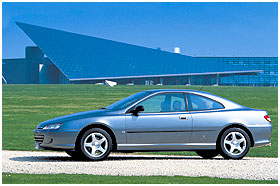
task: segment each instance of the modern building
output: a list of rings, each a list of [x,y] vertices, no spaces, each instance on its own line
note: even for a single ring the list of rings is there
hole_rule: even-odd
[[[200,58],[207,59],[211,61],[218,61],[227,64],[253,69],[259,69],[263,71],[258,74],[259,75],[243,75],[241,76],[239,75],[224,77],[220,79],[220,85],[237,86],[278,86],[278,58],[276,57],[198,57]]]
[[[78,84],[85,83],[90,84],[101,83],[107,80],[115,81],[119,84],[143,84],[150,85],[154,84],[179,85],[221,85],[269,86],[277,86],[277,66],[278,60],[276,57],[270,58],[236,58],[214,57],[193,57],[180,54],[178,48],[175,53],[118,42],[94,37],[77,34],[43,27],[17,22],[18,25],[36,45],[36,47],[26,47],[26,57],[23,59],[3,59],[2,62],[3,71],[2,76],[2,83],[45,84]]]

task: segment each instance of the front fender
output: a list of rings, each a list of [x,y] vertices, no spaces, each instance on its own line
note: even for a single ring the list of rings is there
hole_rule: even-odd
[[[126,143],[126,134],[122,132],[125,131],[125,120],[123,116],[119,115],[116,116],[111,116],[95,117],[83,119],[81,120],[71,121],[71,124],[70,124],[73,128],[77,128],[79,131],[79,132],[76,137],[75,135],[75,140],[77,140],[80,135],[85,131],[90,128],[94,127],[94,126],[110,130],[112,134],[115,137],[116,143]]]

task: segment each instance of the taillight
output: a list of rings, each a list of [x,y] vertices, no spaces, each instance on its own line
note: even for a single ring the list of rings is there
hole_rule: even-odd
[[[264,117],[267,121],[271,123],[271,120],[269,116],[267,115],[264,116]]]

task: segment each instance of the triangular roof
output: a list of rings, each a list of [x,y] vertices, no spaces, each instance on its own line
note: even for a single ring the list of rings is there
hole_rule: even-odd
[[[226,64],[217,61],[209,61],[206,59],[199,59],[194,57],[168,52],[150,48],[133,45],[104,39],[53,29],[17,22],[16,23],[30,38],[51,60],[62,72],[65,76],[71,80],[90,79],[113,79],[135,77],[145,77],[168,76],[210,74],[240,74],[245,73],[247,74],[261,72],[257,70],[251,70],[243,67]]]

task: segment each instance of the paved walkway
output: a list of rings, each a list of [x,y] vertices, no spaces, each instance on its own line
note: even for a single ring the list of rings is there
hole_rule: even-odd
[[[160,175],[165,176],[172,176],[176,175],[197,177],[198,176],[203,176],[240,179],[263,180],[278,180],[278,169],[277,158],[252,158],[246,157],[241,160],[225,160],[220,157],[210,160],[201,159],[200,157],[192,156],[178,156],[154,155],[111,154],[107,160],[97,162],[85,161],[76,161],[72,159],[64,152],[49,152],[13,151],[8,151],[4,150],[2,153],[2,171],[12,173],[45,174],[56,174],[60,173],[71,174],[82,174],[105,175],[140,176]]]

